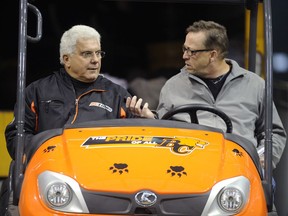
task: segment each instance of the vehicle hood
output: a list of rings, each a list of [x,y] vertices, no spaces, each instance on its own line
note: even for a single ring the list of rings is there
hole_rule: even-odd
[[[48,167],[53,171],[60,172],[75,179],[80,186],[88,190],[123,192],[147,189],[164,193],[190,193],[203,193],[209,190],[218,181],[224,178],[229,173],[230,178],[233,171],[237,176],[237,170],[233,165],[236,161],[235,154],[227,154],[227,148],[229,148],[229,141],[225,140],[222,133],[213,132],[198,130],[191,130],[167,128],[148,128],[136,127],[126,128],[117,127],[106,129],[82,129],[66,129],[63,134],[50,140],[42,146],[42,152],[53,147],[53,151],[49,151],[49,160],[46,160],[43,168]],[[226,162],[230,164],[227,168]],[[232,160],[229,163],[229,156]]]

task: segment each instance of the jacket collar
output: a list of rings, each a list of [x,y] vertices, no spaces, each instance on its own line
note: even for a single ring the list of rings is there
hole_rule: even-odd
[[[235,61],[231,59],[225,59],[226,62],[232,66],[232,68],[231,72],[228,77],[227,76],[226,82],[228,82],[236,78],[241,77],[246,75],[248,71],[245,69],[239,66],[239,64]],[[186,74],[191,78],[199,82],[204,83],[201,79],[194,75],[186,71],[185,66],[181,69],[181,73],[185,73]]]
[[[109,87],[109,86],[105,84],[107,83],[106,81],[107,79],[102,76],[104,75],[99,74],[97,78],[91,85],[87,90],[95,89],[103,91],[107,91]],[[64,68],[61,68],[59,71],[59,73],[55,72],[56,77],[60,80],[62,80],[63,84],[67,87],[69,88],[73,88],[73,84],[71,80],[71,77]]]

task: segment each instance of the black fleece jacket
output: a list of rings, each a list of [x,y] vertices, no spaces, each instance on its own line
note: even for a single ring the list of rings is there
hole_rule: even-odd
[[[105,119],[122,118],[130,118],[134,116],[126,109],[125,102],[126,97],[131,96],[126,89],[99,75],[95,82],[90,85],[81,95],[77,97],[70,77],[64,69],[60,69],[60,70],[47,77],[38,80],[30,84],[25,91],[25,123],[24,127],[25,131],[25,135],[33,135],[49,129],[61,128],[66,124]],[[7,148],[10,155],[14,160],[15,144],[17,131],[16,126],[16,122],[12,121],[6,128],[5,133]],[[17,104],[15,105],[14,114],[15,118],[17,118]]]

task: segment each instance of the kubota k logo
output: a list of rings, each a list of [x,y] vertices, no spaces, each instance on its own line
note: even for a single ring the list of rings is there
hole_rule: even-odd
[[[144,207],[151,206],[155,204],[157,200],[157,198],[156,194],[150,191],[145,190],[143,191],[138,192],[135,196],[135,200],[137,204]]]

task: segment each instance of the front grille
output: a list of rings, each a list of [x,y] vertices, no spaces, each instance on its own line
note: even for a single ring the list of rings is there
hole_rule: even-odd
[[[179,194],[175,195],[167,194],[156,194],[157,200],[155,204],[151,206],[145,207],[138,205],[135,200],[135,194],[111,193],[95,192],[89,191],[82,189],[83,195],[90,213],[93,214],[107,214],[130,215],[182,215],[197,216],[201,215],[206,203],[209,196],[210,192],[203,194]]]

